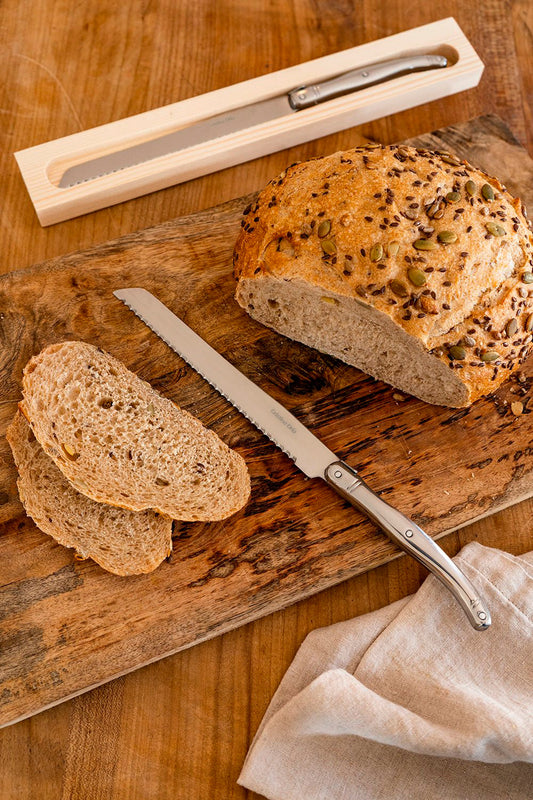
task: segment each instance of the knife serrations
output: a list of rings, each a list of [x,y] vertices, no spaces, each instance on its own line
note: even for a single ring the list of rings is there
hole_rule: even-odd
[[[294,112],[289,103],[288,97],[283,95],[210,117],[172,132],[81,163],[68,168],[63,174],[59,183],[59,188],[66,188],[127,169],[182,150],[210,141],[214,141],[222,137],[240,130],[245,130],[254,126]]]
[[[268,436],[270,435],[248,414],[246,410],[233,401],[229,395],[198,366],[193,363],[190,357],[187,357],[185,351],[174,344],[159,330],[151,323],[149,319],[144,318],[143,314],[134,307],[130,302],[119,297],[119,292],[114,292],[115,296],[123,301],[130,310],[160,338],[184,360],[188,363],[222,396],[227,400],[242,414],[264,434]],[[281,442],[275,441],[276,446],[284,452],[290,459],[295,460],[293,454],[288,450],[284,446]]]
[[[325,469],[333,462],[337,460],[337,456],[330,450],[293,415],[278,402],[245,376],[218,353],[153,295],[143,288],[130,288],[115,291],[114,295],[136,314],[145,324],[190,365],[253,424],[279,447],[309,477],[324,477]]]

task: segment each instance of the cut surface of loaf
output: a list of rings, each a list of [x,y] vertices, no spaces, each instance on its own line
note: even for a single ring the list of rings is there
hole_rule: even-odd
[[[172,521],[150,510],[135,512],[98,503],[77,492],[39,445],[26,419],[19,410],[7,431],[7,436],[19,474],[17,483],[20,497],[26,511],[40,529],[64,546],[75,549],[80,556],[91,558],[108,571],[118,575],[132,575],[153,571],[172,550]]]
[[[236,300],[252,317],[283,334],[332,355],[401,390],[434,404],[462,407],[497,388],[527,357],[533,337],[533,242],[522,205],[496,179],[449,154],[440,154],[404,146],[362,147],[293,165],[267,185],[254,204],[245,209],[242,229],[235,248]]]
[[[177,520],[208,521],[226,518],[242,507],[248,499],[250,488],[249,474],[241,456],[225,445],[215,433],[205,428],[200,421],[165,398],[109,354],[85,342],[69,341],[49,346],[27,364],[23,377],[23,399],[20,406],[41,446],[76,489],[96,501],[137,511],[150,508]]]

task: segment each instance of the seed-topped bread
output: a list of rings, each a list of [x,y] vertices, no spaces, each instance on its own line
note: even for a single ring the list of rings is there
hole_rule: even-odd
[[[288,336],[337,357],[398,388],[431,403],[462,408],[495,389],[525,360],[531,346],[533,325],[533,256],[532,238],[521,202],[512,198],[499,181],[454,156],[406,147],[377,145],[338,153],[292,166],[269,184],[245,213],[234,256],[237,285],[236,299],[252,317]]]
[[[20,406],[42,448],[76,489],[96,501],[137,511],[150,508],[177,520],[218,520],[228,517],[242,507],[248,498],[250,490],[249,474],[242,457],[225,445],[215,433],[207,429],[194,417],[157,393],[153,388],[110,355],[88,343],[71,341],[48,346],[25,367],[23,378],[23,399]]]
[[[172,521],[151,510],[135,512],[98,503],[77,492],[39,445],[25,417],[18,411],[6,434],[11,447],[19,475],[17,483],[20,497],[26,511],[40,529],[64,546],[72,548],[82,557],[90,557],[108,571],[118,575],[131,575],[153,571],[172,550]]]

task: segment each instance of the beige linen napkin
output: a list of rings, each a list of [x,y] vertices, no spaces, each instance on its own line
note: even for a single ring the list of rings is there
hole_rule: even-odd
[[[473,631],[451,594],[431,575],[417,593],[378,611],[310,633],[302,645],[267,710],[240,775],[239,783],[273,800],[485,800],[525,800],[533,795],[533,552],[519,558],[472,542],[454,559],[482,593],[492,613],[492,627],[484,632]]]

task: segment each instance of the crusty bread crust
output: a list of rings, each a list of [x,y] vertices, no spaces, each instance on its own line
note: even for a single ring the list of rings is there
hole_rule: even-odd
[[[463,407],[497,388],[526,358],[531,346],[533,323],[533,242],[522,205],[496,179],[452,156],[401,146],[359,148],[294,165],[268,184],[255,203],[246,209],[233,257],[238,284],[235,298],[251,316],[289,336],[337,356],[428,402]],[[394,357],[387,366],[380,351],[373,352],[372,336],[379,330],[385,333]],[[370,326],[370,337],[348,338],[351,320],[361,329],[361,312]],[[425,380],[414,374],[410,365],[423,354]],[[344,342],[338,338],[340,310],[347,327]]]
[[[41,446],[77,491],[96,501],[137,511],[150,508],[177,520],[218,520],[228,517],[242,507],[249,497],[250,483],[248,471],[240,455],[226,446],[215,433],[207,429],[194,417],[160,395],[113,357],[88,343],[70,341],[48,346],[28,363],[23,374],[23,399],[20,406]]]
[[[19,474],[17,483],[20,497],[26,511],[40,529],[64,546],[75,549],[77,554],[84,558],[91,558],[108,571],[118,575],[132,575],[153,571],[172,551],[172,521],[150,510],[134,512],[98,503],[77,492],[41,448],[32,432],[26,419],[19,410],[7,431],[7,436]]]

